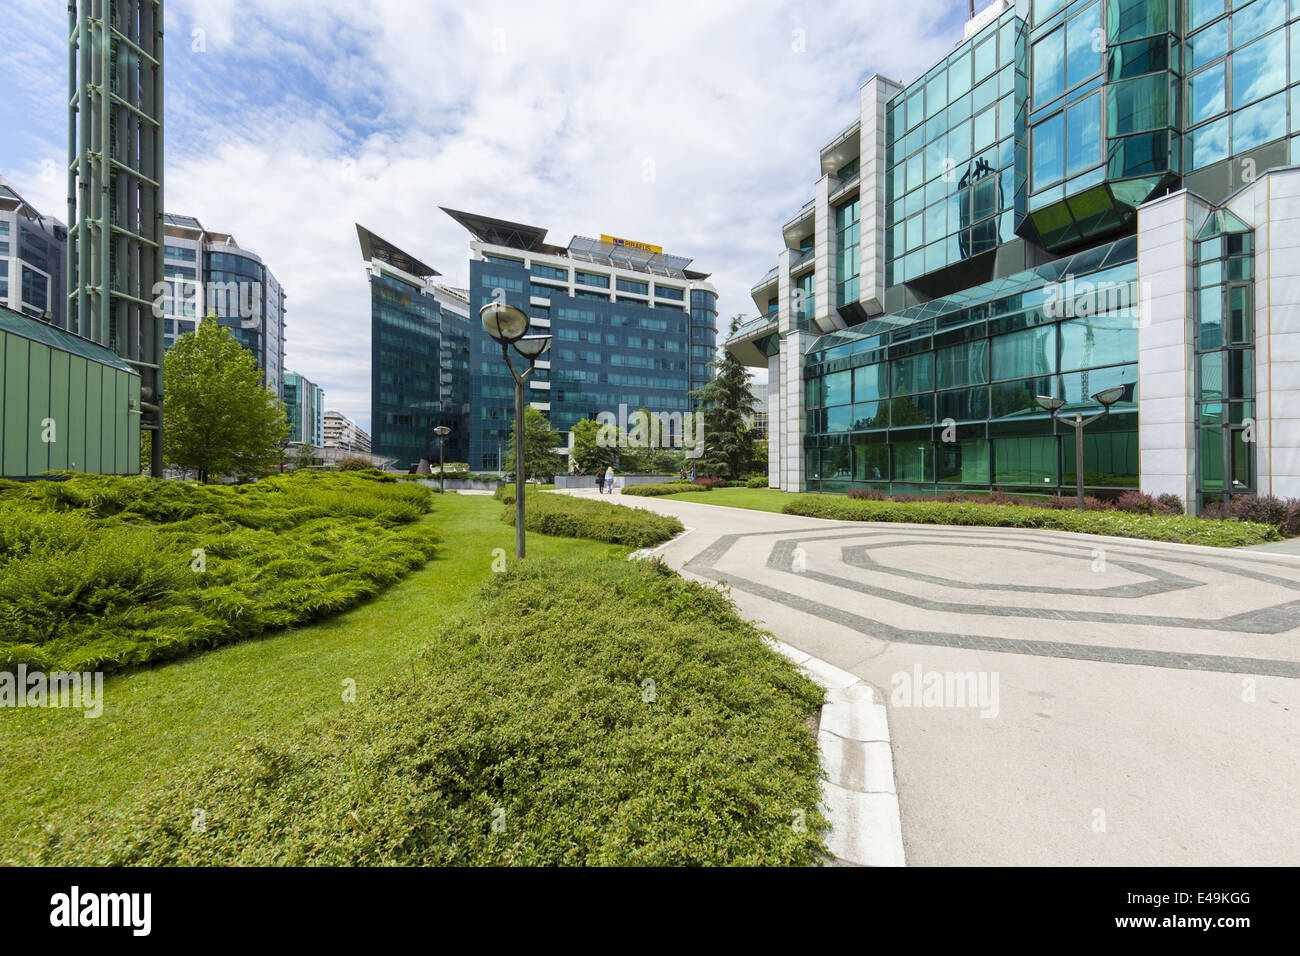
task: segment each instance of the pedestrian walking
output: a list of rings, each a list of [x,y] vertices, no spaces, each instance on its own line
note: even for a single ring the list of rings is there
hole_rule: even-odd
[[[615,472],[611,465],[607,472],[607,493],[611,495],[614,493]]]

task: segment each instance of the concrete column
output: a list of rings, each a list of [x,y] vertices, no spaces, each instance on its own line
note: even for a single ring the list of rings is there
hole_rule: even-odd
[[[1193,290],[1192,242],[1209,212],[1208,206],[1185,190],[1141,206],[1138,224],[1139,365],[1139,442],[1141,490],[1150,494],[1174,493],[1192,506],[1196,490],[1194,329],[1195,309]]]
[[[781,469],[782,455],[781,451],[782,423],[784,410],[781,392],[781,354],[769,357],[768,366],[767,402],[768,410],[768,439],[769,457],[768,478],[770,487],[781,487]]]
[[[1227,208],[1255,230],[1255,396],[1257,487],[1259,493],[1300,498],[1300,169],[1273,170],[1229,200]]]
[[[835,308],[836,269],[834,259],[834,232],[829,200],[831,180],[829,176],[823,176],[816,185],[814,201],[814,250],[813,259],[815,272],[813,283],[815,302],[814,327],[823,331],[832,331],[846,326]]]
[[[860,231],[859,302],[869,316],[883,314],[886,288],[885,263],[886,242],[885,233],[887,186],[886,103],[902,89],[900,85],[877,75],[868,80],[861,90],[860,163]]]

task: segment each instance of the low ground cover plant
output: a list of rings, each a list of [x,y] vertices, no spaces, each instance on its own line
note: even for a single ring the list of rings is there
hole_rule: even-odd
[[[226,643],[331,615],[375,594],[426,562],[437,550],[433,525],[419,520],[431,509],[430,491],[361,470],[342,473],[298,472],[245,485],[225,486],[131,478],[80,475],[63,480],[0,484],[0,670],[22,664],[41,670],[111,670],[167,659],[197,648]]]
[[[1230,547],[1246,546],[1280,539],[1281,535],[1275,527],[1257,522],[1208,520],[1194,517],[1127,513],[1115,510],[1079,511],[1008,504],[989,504],[967,501],[916,501],[910,502],[851,498],[844,495],[795,495],[783,507],[784,513],[841,520],[953,525],[1038,528],[1163,541]]]
[[[684,531],[684,527],[678,519],[639,508],[624,507],[609,503],[556,494],[529,494],[526,500],[525,525],[527,530],[550,535],[591,539],[638,549],[652,547],[669,540]],[[512,525],[515,520],[515,509],[503,509],[502,520]]]
[[[632,485],[621,490],[623,495],[651,497],[673,495],[691,492],[700,492],[712,490],[712,486],[700,485],[687,481],[669,483]]]
[[[339,716],[290,738],[247,742],[226,755],[172,768],[151,784],[142,802],[122,814],[72,819],[25,852],[36,863],[113,865],[810,865],[824,860],[817,744],[806,723],[823,702],[822,690],[764,645],[761,632],[738,615],[723,593],[683,579],[657,562],[626,562],[586,556],[530,560],[490,579],[470,609],[446,621],[420,622],[431,637],[406,676],[364,693]],[[205,808],[205,827],[194,828],[194,807]]]

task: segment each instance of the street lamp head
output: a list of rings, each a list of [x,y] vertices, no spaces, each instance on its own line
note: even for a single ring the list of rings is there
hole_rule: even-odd
[[[435,428],[435,433],[438,437],[443,438],[450,434],[451,430],[448,426],[439,426]]]
[[[1036,398],[1037,403],[1045,410],[1054,414],[1062,408],[1065,403],[1064,399],[1050,396],[1038,395]]]
[[[487,333],[497,342],[506,345],[515,342],[524,337],[527,332],[529,321],[527,316],[519,309],[502,302],[493,301],[487,304],[480,311],[480,318]]]
[[[1126,388],[1122,386],[1101,391],[1092,396],[1093,399],[1108,409],[1123,398],[1126,392]]]
[[[531,362],[535,361],[550,348],[551,336],[547,335],[534,335],[522,338],[514,343],[515,349]]]

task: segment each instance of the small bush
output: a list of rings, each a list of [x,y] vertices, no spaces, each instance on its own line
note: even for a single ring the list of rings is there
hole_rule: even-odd
[[[1234,495],[1227,506],[1227,513],[1238,520],[1266,523],[1275,527],[1286,537],[1300,537],[1300,499],[1280,499],[1274,495]]]
[[[712,490],[711,486],[701,486],[688,481],[658,484],[645,484],[628,486],[621,491],[624,496],[649,497],[673,495],[691,492]]]
[[[373,465],[364,459],[356,457],[348,457],[340,460],[336,466],[338,471],[364,471],[373,470]]]
[[[752,489],[767,489],[769,486],[769,478],[765,476],[755,476],[747,480],[745,487]]]
[[[1225,547],[1237,547],[1278,540],[1281,536],[1275,527],[1265,524],[1242,521],[1210,521],[1186,516],[1144,515],[1110,511],[1083,512],[1026,506],[936,502],[906,503],[891,501],[856,500],[836,495],[797,495],[783,506],[784,513],[831,519],[966,526],[988,526],[1034,528]]]
[[[1116,509],[1125,513],[1149,515],[1168,515],[1175,514],[1174,509],[1166,505],[1155,497],[1137,490],[1130,490],[1123,493],[1116,501]]]
[[[639,549],[651,547],[669,540],[684,531],[684,526],[675,518],[646,510],[557,494],[539,494],[527,497],[525,513],[526,529],[544,534],[595,540]],[[515,509],[508,508],[503,511],[502,520],[514,525]]]
[[[1179,515],[1186,515],[1186,506],[1182,498],[1176,494],[1168,493],[1164,493],[1158,496],[1157,501],[1168,510],[1168,513]]]
[[[726,479],[715,477],[699,477],[692,483],[696,486],[703,489],[711,490],[718,488],[726,487],[728,483]]]

